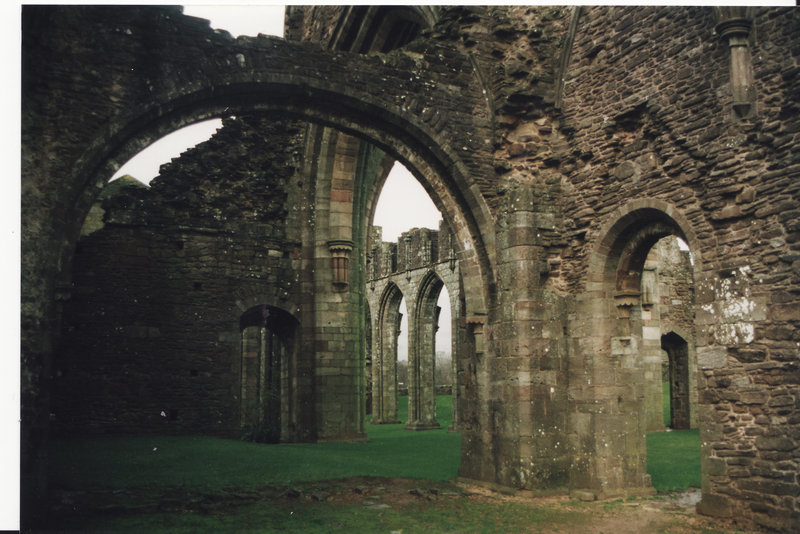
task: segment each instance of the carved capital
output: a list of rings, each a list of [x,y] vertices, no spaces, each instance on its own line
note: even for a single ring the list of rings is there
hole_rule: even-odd
[[[730,18],[718,23],[715,29],[718,34],[721,38],[726,39],[733,37],[741,38],[746,40],[749,36],[752,26],[752,20],[747,18]],[[732,41],[730,44],[735,45]]]
[[[614,301],[618,311],[618,316],[622,318],[630,317],[630,312],[631,308],[640,303],[641,292],[633,290],[626,290],[624,291],[619,291],[614,294]]]
[[[332,278],[333,284],[335,288],[342,290],[346,289],[349,283],[349,262],[353,247],[353,242],[349,240],[332,240],[327,243],[331,254]]]

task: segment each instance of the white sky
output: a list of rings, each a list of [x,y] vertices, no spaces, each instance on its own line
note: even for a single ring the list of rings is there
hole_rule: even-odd
[[[283,36],[285,5],[266,5],[255,3],[239,2],[240,5],[184,4],[184,14],[210,20],[212,28],[226,30],[236,37],[241,35],[256,36],[260,33],[267,35]]]
[[[442,218],[440,213],[416,178],[400,163],[396,162],[386,180],[378,200],[372,225],[382,227],[382,237],[383,241],[397,242],[401,234],[414,227],[437,229]]]

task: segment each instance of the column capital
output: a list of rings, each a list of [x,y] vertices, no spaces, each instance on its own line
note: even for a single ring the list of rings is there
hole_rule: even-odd
[[[720,6],[714,8],[715,19],[717,24],[715,28],[716,33],[722,38],[737,37],[747,39],[753,26],[753,7],[733,6],[724,7]]]

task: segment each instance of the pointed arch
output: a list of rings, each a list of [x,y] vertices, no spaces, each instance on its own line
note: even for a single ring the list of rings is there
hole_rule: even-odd
[[[403,293],[397,285],[390,282],[385,288],[380,298],[377,319],[374,324],[373,342],[375,347],[372,365],[372,424],[399,424],[397,408],[397,344],[402,316],[400,312],[400,304],[403,299]]]
[[[436,417],[435,380],[435,336],[438,326],[440,309],[437,304],[439,295],[444,284],[434,269],[430,269],[422,278],[409,314],[409,420],[405,428],[413,430],[426,430],[440,427]]]

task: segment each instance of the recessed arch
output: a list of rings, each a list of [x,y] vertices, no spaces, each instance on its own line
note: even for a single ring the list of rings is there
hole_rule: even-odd
[[[660,199],[647,198],[631,200],[610,214],[597,233],[598,238],[590,252],[588,281],[595,282],[612,275],[620,281],[619,286],[630,284],[630,280],[626,280],[625,269],[634,269],[646,259],[646,251],[659,239],[668,235],[675,235],[687,243],[695,259],[694,263],[696,273],[702,262],[701,247],[691,223],[675,206]],[[642,221],[647,221],[647,225],[641,225]]]
[[[272,443],[294,439],[298,421],[296,392],[292,378],[296,362],[296,334],[299,324],[296,318],[281,308],[263,304],[247,309],[239,318],[241,337],[240,392],[240,424],[245,438],[255,441]]]
[[[640,284],[645,261],[652,246],[666,236],[677,236],[688,244],[694,257],[693,271],[696,278],[702,263],[699,243],[692,225],[676,207],[662,200],[648,198],[629,201],[609,215],[598,231],[588,259],[586,290],[578,295],[576,320],[572,328],[577,338],[571,360],[580,371],[575,373],[577,397],[591,399],[591,404],[573,401],[573,406],[583,424],[572,429],[577,446],[575,454],[577,468],[570,471],[570,486],[589,489],[599,496],[623,492],[647,492],[649,484],[646,471],[645,364],[641,355],[650,351],[649,344],[660,354],[661,336],[659,328],[644,328]]]

